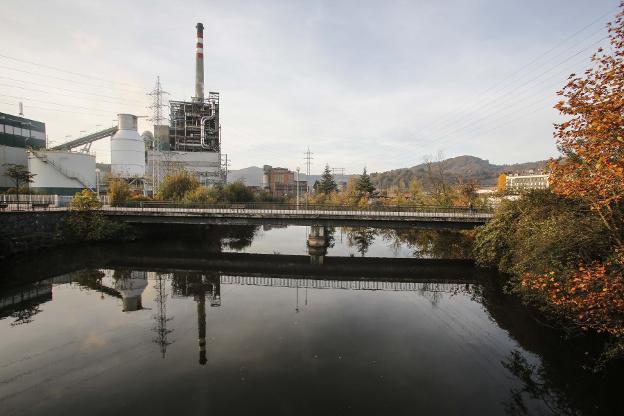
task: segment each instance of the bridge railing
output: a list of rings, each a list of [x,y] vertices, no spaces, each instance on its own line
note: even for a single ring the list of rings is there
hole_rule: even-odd
[[[357,213],[361,214],[372,213],[379,215],[385,213],[391,214],[412,213],[425,213],[429,215],[442,214],[449,216],[473,216],[488,215],[492,213],[492,209],[486,208],[462,207],[445,207],[426,205],[369,205],[365,206],[349,205],[307,204],[273,203],[254,202],[250,203],[221,203],[213,204],[191,203],[184,203],[172,201],[134,201],[116,205],[112,208],[130,208],[134,210],[155,211],[171,211],[175,210],[186,211],[199,211],[246,212],[253,211],[259,213],[278,213],[286,211],[293,212],[312,212],[325,213],[332,212]]]

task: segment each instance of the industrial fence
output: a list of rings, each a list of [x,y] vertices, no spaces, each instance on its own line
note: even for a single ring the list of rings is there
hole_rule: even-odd
[[[68,206],[73,196],[51,195],[23,194],[18,195],[12,194],[7,194],[5,195],[0,195],[0,209],[5,210],[32,210],[56,208],[63,208]]]

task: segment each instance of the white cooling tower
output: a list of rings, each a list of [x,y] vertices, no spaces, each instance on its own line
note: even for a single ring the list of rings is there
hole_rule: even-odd
[[[145,173],[145,145],[142,137],[138,134],[137,117],[130,114],[118,114],[118,130],[113,136],[111,140],[111,171],[114,176],[126,178],[143,177]]]

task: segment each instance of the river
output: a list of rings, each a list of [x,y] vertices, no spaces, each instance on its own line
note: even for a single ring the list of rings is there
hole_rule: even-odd
[[[180,233],[161,227],[144,241],[59,249],[16,258],[0,266],[0,415],[138,414],[144,415],[244,414],[509,415],[534,414],[611,415],[623,409],[619,386],[612,379],[583,370],[594,346],[569,340],[537,319],[535,314],[502,293],[497,275],[476,269],[469,260],[470,232],[433,229],[411,230],[381,230],[362,228],[322,228],[320,247],[308,247],[311,227],[242,227],[200,227]]]

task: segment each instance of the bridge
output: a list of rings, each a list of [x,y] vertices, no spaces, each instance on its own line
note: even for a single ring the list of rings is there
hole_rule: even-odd
[[[328,226],[341,226],[399,227],[431,225],[469,228],[486,223],[494,216],[492,210],[463,207],[406,206],[344,206],[280,204],[181,204],[148,201],[118,206],[106,206],[101,209],[107,216],[131,223],[209,224],[270,224]]]

